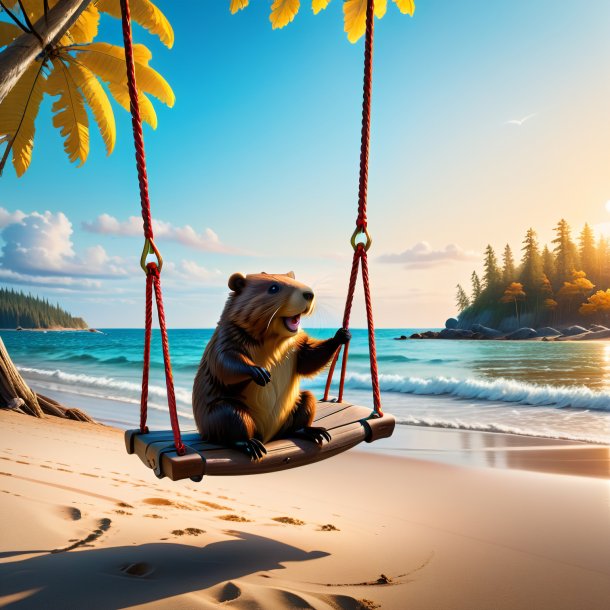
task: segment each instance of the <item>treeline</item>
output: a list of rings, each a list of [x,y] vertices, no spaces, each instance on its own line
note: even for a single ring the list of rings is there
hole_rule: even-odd
[[[589,225],[585,224],[576,241],[571,237],[571,228],[565,220],[561,219],[555,228],[555,237],[550,248],[545,245],[541,250],[535,230],[529,228],[522,243],[520,262],[516,262],[510,245],[505,245],[500,262],[491,244],[486,247],[481,277],[475,270],[471,276],[471,289],[470,294],[458,283],[456,300],[460,319],[471,320],[484,313],[486,323],[498,325],[507,318],[515,317],[518,326],[527,314],[527,324],[531,326],[556,325],[572,323],[597,322],[608,323],[610,314],[610,239],[603,237],[597,239]]]
[[[51,305],[48,300],[45,300],[13,290],[4,289],[0,288],[0,328],[51,328],[60,327],[65,328],[84,329],[88,327],[87,323],[81,318],[74,317],[57,305]]]

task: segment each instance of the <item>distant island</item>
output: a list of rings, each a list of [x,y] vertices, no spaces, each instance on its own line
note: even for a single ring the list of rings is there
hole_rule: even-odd
[[[81,317],[74,317],[58,305],[50,305],[49,301],[20,292],[0,288],[0,328],[7,329],[67,329],[84,330],[88,329],[88,324]]]
[[[510,245],[504,247],[501,266],[491,244],[485,250],[482,277],[474,270],[471,276],[472,288],[469,295],[461,285],[457,285],[458,328],[466,329],[475,324],[491,327],[503,332],[515,330],[521,327],[533,327],[606,324],[610,323],[610,240],[602,235],[597,240],[589,225],[585,224],[576,243],[572,240],[570,227],[565,219],[561,219],[556,226],[551,248],[545,245],[541,250],[534,228],[528,229],[521,247],[522,254],[520,263],[516,265]]]

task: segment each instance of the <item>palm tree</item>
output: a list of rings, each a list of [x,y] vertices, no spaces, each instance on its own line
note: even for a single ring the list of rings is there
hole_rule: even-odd
[[[11,152],[18,177],[22,175],[30,165],[34,140],[34,123],[44,95],[58,96],[52,107],[54,125],[64,139],[64,148],[70,160],[82,164],[87,158],[89,151],[89,128],[86,107],[90,108],[102,136],[107,154],[111,153],[115,145],[116,131],[113,109],[101,81],[105,82],[111,95],[120,105],[129,110],[124,51],[122,47],[94,41],[97,35],[101,12],[120,18],[120,0],[99,0],[95,2],[80,2],[76,19],[68,19],[63,27],[51,29],[57,32],[52,42],[40,53],[39,43],[37,60],[29,61],[0,105],[0,142],[6,145],[0,164],[1,174]],[[46,22],[52,23],[53,11],[67,4],[66,0],[50,0],[46,3],[36,0],[1,0],[0,4],[13,22],[0,21],[0,47],[7,47],[0,55],[0,80],[6,63],[6,52],[22,44],[22,30],[30,30],[28,35],[44,41],[50,37],[49,29],[39,32]],[[148,65],[152,55],[145,45],[134,45],[134,56],[141,114],[144,120],[155,129],[157,121],[153,106],[146,94],[150,94],[171,107],[175,100],[172,89],[162,76]],[[170,24],[158,8],[148,0],[130,0],[132,19],[146,28],[170,48],[173,44],[173,31]],[[49,4],[48,21],[44,11],[44,4]],[[18,37],[19,45],[12,44]]]

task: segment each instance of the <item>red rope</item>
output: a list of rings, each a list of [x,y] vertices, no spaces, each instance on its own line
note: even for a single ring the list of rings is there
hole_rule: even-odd
[[[162,296],[160,273],[160,257],[155,249],[159,262],[159,266],[152,262],[147,264],[145,331],[144,365],[143,369],[142,386],[140,428],[142,432],[146,431],[148,388],[150,361],[150,343],[152,331],[152,290],[154,289],[161,335],[169,411],[175,446],[179,455],[186,453],[181,438],[177,412],[166,325]],[[142,128],[142,122],[140,114],[133,53],[129,0],[120,0],[128,87],[139,185],[144,234],[147,246],[154,249],[152,223]]]
[[[371,112],[372,70],[374,23],[374,0],[369,0],[367,4],[364,67],[361,145],[358,202],[358,213],[356,221],[357,232],[366,232],[367,228],[367,214],[368,168]],[[373,394],[374,409],[377,415],[382,416],[374,328],[368,269],[367,250],[370,245],[370,237],[366,234],[367,244],[359,243],[354,245],[354,253],[343,319],[343,327],[348,328],[359,267],[362,267],[362,271],[367,319],[370,365]],[[344,346],[338,397],[338,401],[342,402],[344,390],[349,343]],[[341,349],[340,347],[336,352],[331,364],[325,388],[324,400],[328,400],[328,396],[332,379]]]
[[[147,274],[146,281],[146,294],[145,317],[145,335],[144,358],[142,381],[140,421],[140,431],[145,434],[148,430],[146,425],[147,413],[148,388],[149,382],[150,354],[150,348],[152,329],[152,307],[153,277],[151,274]]]
[[[130,108],[132,119],[133,134],[135,149],[140,195],[144,234],[146,238],[152,239],[153,235],[147,175],[141,117],[139,109],[138,93],[136,85],[135,68],[133,53],[129,0],[120,0],[122,19],[122,29],[125,53],[127,81],[130,100]]]
[[[163,355],[165,366],[165,373],[168,403],[170,418],[174,439],[176,449],[179,455],[185,454],[185,448],[181,440],[180,429],[177,414],[177,410],[170,356],[162,294],[159,268],[157,267],[156,263],[152,262],[147,264],[147,268],[152,279],[154,289],[158,315],[159,325],[161,333]]]

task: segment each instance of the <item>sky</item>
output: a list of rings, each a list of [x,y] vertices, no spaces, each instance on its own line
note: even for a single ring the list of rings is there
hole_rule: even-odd
[[[610,234],[610,48],[610,2],[587,0],[559,9],[556,0],[515,0],[511,2],[418,0],[414,17],[402,15],[390,1],[385,18],[376,21],[368,215],[373,241],[369,261],[376,326],[396,328],[437,327],[454,314],[457,282],[469,289],[472,270],[482,271],[482,253],[488,243],[500,254],[508,242],[518,257],[526,229],[534,227],[542,243],[550,243],[557,220],[565,217],[578,235],[584,222]],[[231,16],[227,0],[210,2],[157,0],[175,30],[175,44],[171,51],[140,27],[134,28],[134,39],[152,50],[151,65],[167,79],[177,96],[173,109],[156,102],[158,128],[143,128],[157,243],[165,260],[162,276],[166,314],[170,328],[215,327],[228,293],[227,280],[233,272],[293,273],[316,292],[317,309],[307,328],[340,325],[351,263],[350,239],[356,219],[362,90],[363,39],[351,45],[343,32],[341,0],[335,0],[315,17],[306,1],[293,22],[280,31],[270,28],[268,1],[252,0],[248,8]],[[69,163],[51,117],[52,98],[46,97],[38,115],[32,165],[21,179],[9,165],[0,179],[0,283],[53,300],[97,328],[142,326],[145,277],[138,264],[142,246],[138,188],[129,114],[116,105],[117,145],[108,158],[99,133],[91,126],[91,156],[81,168]],[[120,22],[104,15],[98,39],[120,45]],[[360,285],[352,312],[352,327],[366,325]]]

